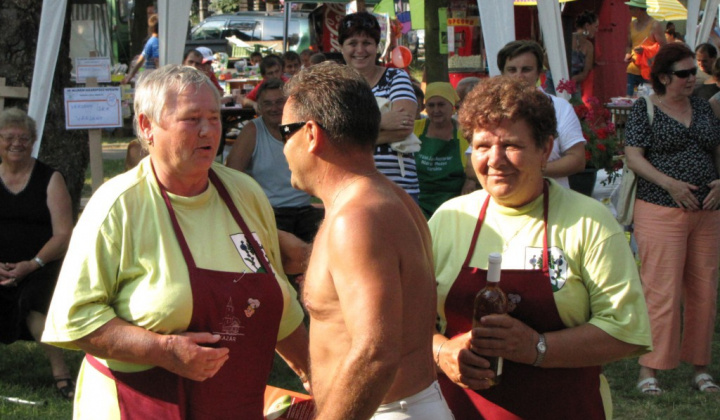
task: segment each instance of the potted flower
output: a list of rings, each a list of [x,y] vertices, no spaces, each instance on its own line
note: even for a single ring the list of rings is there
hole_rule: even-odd
[[[602,168],[607,174],[607,178],[602,181],[603,185],[612,184],[619,175],[621,164],[618,154],[620,141],[617,135],[614,123],[612,121],[610,112],[603,106],[597,98],[591,97],[584,103],[577,95],[573,95],[577,89],[574,82],[562,79],[557,86],[557,92],[565,92],[571,95],[570,102],[579,120],[586,143],[585,148],[586,172],[595,173]],[[594,187],[595,176],[593,176],[592,184]],[[591,188],[587,196],[592,192]]]

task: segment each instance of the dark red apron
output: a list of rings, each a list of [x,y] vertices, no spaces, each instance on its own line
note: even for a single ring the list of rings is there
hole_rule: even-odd
[[[88,355],[88,362],[105,375],[115,380],[122,419],[226,419],[230,418],[263,419],[263,400],[266,383],[272,366],[283,305],[283,296],[264,253],[240,215],[224,186],[211,169],[210,179],[233,216],[248,242],[250,252],[254,252],[263,267],[256,273],[225,272],[203,269],[196,266],[164,186],[158,182],[172,221],[173,227],[188,268],[193,300],[193,313],[187,332],[209,332],[221,335],[221,340],[213,346],[230,348],[229,359],[214,377],[202,382],[192,381],[157,367],[143,372],[131,373],[112,371]]]
[[[443,373],[438,376],[444,396],[457,420],[494,419],[606,419],[600,393],[600,367],[576,368],[538,368],[528,365],[505,360],[502,382],[489,390],[477,391],[462,388],[453,383]],[[520,299],[511,315],[541,333],[565,329],[554,300],[547,263],[543,263],[541,269],[535,270],[509,269],[501,272],[500,287],[509,295],[518,295]],[[474,299],[475,295],[486,283],[487,270],[469,267],[490,200],[488,196],[481,209],[469,250],[461,271],[448,294],[445,305],[447,324],[446,337],[454,337],[471,330]],[[543,191],[544,228],[543,243],[543,262],[549,261],[547,237],[548,203],[548,185],[546,182]]]

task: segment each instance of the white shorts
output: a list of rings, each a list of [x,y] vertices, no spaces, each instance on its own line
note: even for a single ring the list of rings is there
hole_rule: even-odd
[[[417,420],[455,420],[441,392],[438,382],[436,380],[426,389],[412,396],[391,403],[380,405],[376,412],[371,418],[377,420],[404,420],[408,419]]]

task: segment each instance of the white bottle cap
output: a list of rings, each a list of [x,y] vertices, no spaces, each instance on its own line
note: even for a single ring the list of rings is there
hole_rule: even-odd
[[[502,255],[499,253],[490,253],[488,257],[488,263],[487,282],[496,283],[500,282],[500,275],[502,259]]]

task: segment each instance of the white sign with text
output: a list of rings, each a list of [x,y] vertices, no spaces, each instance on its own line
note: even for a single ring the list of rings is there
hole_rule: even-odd
[[[93,129],[117,127],[122,127],[123,122],[121,104],[121,94],[120,87],[111,87],[101,88],[64,88],[66,119],[66,129]]]
[[[111,83],[111,62],[109,57],[101,57],[81,58],[79,57],[75,59],[76,61],[76,68],[77,72],[76,79],[76,83],[86,83],[88,78],[95,77],[98,83]]]

